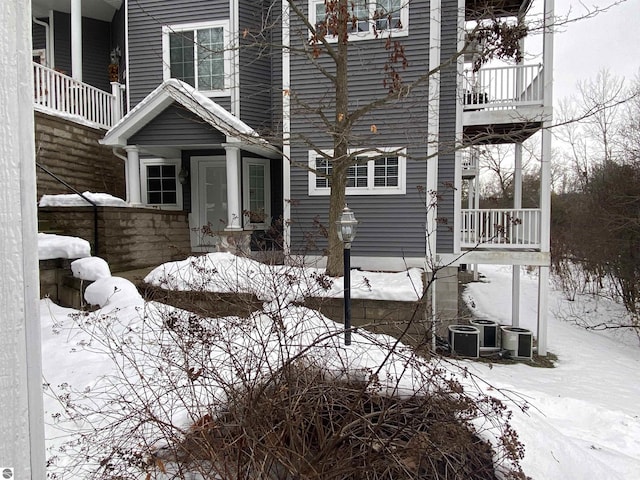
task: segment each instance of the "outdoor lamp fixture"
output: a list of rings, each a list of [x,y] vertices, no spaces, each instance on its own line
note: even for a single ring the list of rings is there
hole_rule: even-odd
[[[343,244],[344,266],[344,314],[345,336],[345,345],[351,345],[351,309],[350,286],[350,256],[351,242],[355,239],[358,222],[354,214],[345,203],[340,219],[336,222],[338,229],[338,237]]]
[[[189,175],[188,171],[184,169],[181,169],[178,174],[178,180],[180,184],[185,185],[187,182]]]

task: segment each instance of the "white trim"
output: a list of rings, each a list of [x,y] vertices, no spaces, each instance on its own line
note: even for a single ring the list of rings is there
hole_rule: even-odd
[[[266,159],[250,158],[242,158],[243,184],[243,190],[242,194],[243,200],[242,204],[243,218],[244,230],[264,230],[268,229],[271,223],[271,193],[270,170],[270,161]],[[250,202],[249,167],[252,165],[259,165],[264,167],[264,203],[265,207],[264,216],[264,221],[255,223],[251,222],[250,217],[247,213],[250,211]]]
[[[129,138],[145,126],[174,101],[183,106],[222,133],[229,139],[237,139],[242,149],[270,158],[279,158],[280,154],[277,148],[271,145],[257,134],[253,129],[209,98],[189,85],[176,79],[169,79],[161,84],[142,101],[137,104],[133,109],[106,133],[100,144],[119,147],[125,147]]]
[[[461,227],[462,187],[462,176],[461,161],[462,153],[461,148],[463,141],[463,117],[464,107],[461,95],[457,95],[456,108],[456,114],[454,156],[455,160],[454,165],[454,211],[453,226],[454,232],[459,232]],[[463,51],[465,44],[465,0],[458,0],[458,33],[457,52]],[[457,92],[463,92],[464,54],[457,58]],[[461,240],[460,235],[454,235],[453,240],[453,251],[457,253],[461,251]]]
[[[240,105],[241,101],[239,88],[240,84],[239,39],[239,0],[230,0],[230,18],[229,49],[232,57],[231,66],[231,71],[229,76],[232,80],[230,88],[231,103],[230,110],[233,115],[240,117],[241,108]]]
[[[289,256],[291,241],[291,166],[290,162],[291,152],[291,145],[290,136],[291,128],[290,105],[290,52],[289,48],[290,44],[290,9],[287,1],[282,1],[282,100],[283,116],[282,120],[283,140],[282,150],[283,190],[283,248],[285,256]]]
[[[231,79],[234,78],[234,71],[232,57],[236,58],[232,51],[233,46],[230,38],[229,21],[213,21],[178,24],[162,25],[162,50],[163,72],[163,81],[171,79],[170,63],[169,34],[179,32],[203,30],[208,29],[219,28],[223,28],[223,39],[224,49],[223,53],[224,65],[224,85],[223,89],[209,90],[197,90],[208,97],[225,97],[231,95],[232,83]],[[196,48],[197,42],[194,34],[194,48]],[[197,71],[195,77],[195,82],[197,85]]]
[[[125,6],[124,18],[125,38],[125,66],[124,79],[125,83],[126,105],[126,112],[130,112],[131,108],[130,91],[131,91],[130,86],[129,77],[130,79],[129,70],[129,35],[128,6],[129,0],[124,0]]]
[[[429,269],[435,267],[435,261],[437,249],[437,205],[432,203],[432,197],[431,192],[438,192],[438,144],[440,120],[439,108],[440,90],[440,73],[436,72],[429,78],[428,85],[429,91],[427,149],[427,205],[425,206],[427,215],[426,224],[426,262]],[[430,28],[429,51],[429,69],[434,70],[440,65],[441,47],[441,9],[440,0],[430,0]]]
[[[44,49],[33,49],[32,52],[32,59],[36,57],[39,57],[40,62],[36,62],[44,66],[48,66],[47,63],[47,50],[46,48]]]
[[[182,184],[178,181],[178,176],[181,166],[181,160],[179,159],[151,158],[144,158],[140,160],[141,192],[144,206],[147,206],[164,210],[183,210]],[[154,204],[148,202],[147,179],[147,167],[152,166],[163,166],[166,165],[175,166],[176,199],[176,203],[172,204]]]
[[[367,187],[346,187],[345,192],[347,196],[378,195],[402,195],[406,194],[406,148],[390,147],[381,147],[374,150],[365,151],[357,157],[369,157],[367,164]],[[381,159],[388,156],[397,156],[398,160],[398,186],[384,187],[374,185],[374,169],[375,160]],[[308,175],[308,195],[313,196],[326,196],[330,194],[331,187],[317,187],[315,170],[316,166],[316,160],[321,156],[315,151],[311,150],[309,153],[308,164],[309,168]],[[322,150],[324,154],[331,155],[333,150]],[[350,154],[357,153],[356,149],[350,152]]]
[[[409,0],[403,2],[400,9],[400,20],[403,27],[375,31],[374,26],[375,20],[372,20],[375,10],[376,0],[366,0],[368,5],[369,15],[369,30],[365,32],[350,32],[348,36],[350,41],[357,41],[377,39],[385,39],[391,37],[404,37],[409,35]],[[308,20],[311,25],[316,25],[316,4],[324,3],[325,0],[308,0]],[[329,43],[333,43],[337,41],[337,37],[327,35],[326,39]],[[311,31],[308,35],[311,36]]]
[[[82,42],[83,38],[82,25],[82,4],[81,0],[70,0],[71,14],[70,13],[71,21],[71,62],[72,78],[82,83],[83,77],[83,55]]]
[[[458,254],[450,253],[443,254],[443,253],[437,255],[437,266],[456,266],[462,264],[477,264],[518,265],[541,266],[550,266],[550,254],[547,252],[525,251],[500,251],[478,250],[468,250]]]

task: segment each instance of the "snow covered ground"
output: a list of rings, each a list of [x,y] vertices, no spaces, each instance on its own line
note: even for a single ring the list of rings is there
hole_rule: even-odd
[[[552,291],[549,325],[549,351],[559,356],[555,369],[536,368],[523,364],[512,365],[488,364],[465,360],[459,362],[488,382],[481,387],[490,392],[498,388],[514,393],[510,397],[526,400],[531,406],[525,414],[513,403],[513,423],[527,449],[522,467],[534,480],[599,479],[640,479],[640,346],[635,335],[592,332],[571,324],[570,315],[576,312],[596,324],[601,317],[624,316],[624,309],[602,300],[597,304],[581,297],[575,302],[564,301],[560,292]],[[92,432],[104,424],[105,388],[111,388],[120,376],[131,373],[104,354],[106,345],[93,332],[108,319],[108,330],[130,342],[144,341],[156,346],[167,340],[159,335],[148,337],[158,306],[145,304],[128,281],[109,276],[108,267],[97,260],[83,259],[73,270],[84,280],[97,280],[88,290],[86,296],[90,301],[101,305],[102,321],[95,316],[83,317],[43,299],[41,313],[45,381],[49,384],[45,396],[48,445],[55,448],[80,432]],[[271,282],[272,288],[260,290],[266,311],[281,309],[292,349],[312,343],[319,345],[311,354],[333,368],[376,368],[384,356],[384,337],[354,333],[352,348],[341,347],[340,326],[306,309],[287,307],[288,301],[297,297],[311,285],[292,280],[291,271],[280,272],[279,280]],[[147,280],[177,288],[187,288],[189,284],[204,284],[195,272],[205,273],[210,280],[220,272],[228,272],[223,278],[219,276],[217,290],[226,288],[236,279],[266,278],[267,268],[223,253],[207,256],[209,263],[191,270],[189,262],[168,264],[150,274]],[[478,316],[508,323],[511,300],[503,294],[510,291],[510,268],[481,266],[485,281],[468,285],[465,296],[473,298],[473,310]],[[354,295],[372,298],[413,298],[421,288],[417,271],[391,276],[359,272]],[[252,327],[230,323],[224,327],[236,347],[250,350],[248,342],[257,338],[273,352],[279,351],[268,327],[269,320],[264,315],[255,315]],[[536,279],[525,275],[522,280],[521,325],[535,330]],[[175,422],[185,421],[183,400],[164,396],[157,406]],[[54,463],[72,472],[59,478],[82,478],[61,451]],[[402,358],[392,358],[385,375],[392,377],[402,370]],[[401,384],[407,388],[416,387],[416,375]],[[340,295],[338,282],[324,294]],[[251,282],[243,280],[239,290],[251,289]],[[81,396],[67,397],[72,390],[82,392]],[[319,275],[319,271],[309,271],[307,276]],[[91,408],[99,413],[86,415]],[[282,296],[282,288],[291,292]],[[231,271],[244,273],[230,276]]]

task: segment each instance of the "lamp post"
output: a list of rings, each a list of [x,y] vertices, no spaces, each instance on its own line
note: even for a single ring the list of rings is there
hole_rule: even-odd
[[[343,243],[344,273],[344,315],[345,337],[345,345],[351,345],[351,309],[350,286],[350,256],[351,242],[355,239],[358,222],[354,214],[345,203],[340,219],[336,222],[338,227],[338,237]]]

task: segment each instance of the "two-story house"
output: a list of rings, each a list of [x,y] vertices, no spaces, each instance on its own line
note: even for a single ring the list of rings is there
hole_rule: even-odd
[[[332,132],[327,129],[335,109],[332,77],[334,65],[324,47],[311,41],[310,28],[324,28],[328,12],[324,0],[282,2],[238,0],[219,1],[101,0],[34,0],[34,54],[39,62],[70,72],[74,78],[110,92],[115,113],[100,126],[108,129],[100,142],[125,159],[127,200],[133,205],[188,212],[191,250],[280,248],[311,261],[322,261],[326,242],[321,233],[327,220],[331,175]],[[348,148],[361,154],[348,172],[347,201],[361,222],[353,248],[353,266],[369,269],[398,270],[414,265],[437,271],[435,313],[453,316],[457,308],[457,265],[494,263],[514,266],[513,301],[514,324],[518,321],[519,265],[540,267],[538,353],[546,353],[546,287],[549,263],[549,136],[545,128],[551,120],[552,32],[545,29],[542,65],[520,64],[466,71],[472,54],[463,55],[466,28],[488,16],[522,21],[530,8],[531,0],[356,0],[350,3],[348,83],[350,112],[370,105],[353,126]],[[542,130],[540,208],[522,209],[517,195],[511,210],[481,210],[471,193],[467,204],[462,205],[463,182],[472,193],[479,177],[472,146],[490,143],[515,143],[516,193],[521,186],[518,173],[522,140]],[[104,72],[111,63],[113,86],[93,79],[92,61],[99,57]],[[388,99],[394,77],[411,87]],[[544,16],[553,16],[553,0],[544,0]],[[338,40],[326,37],[329,47]]]

